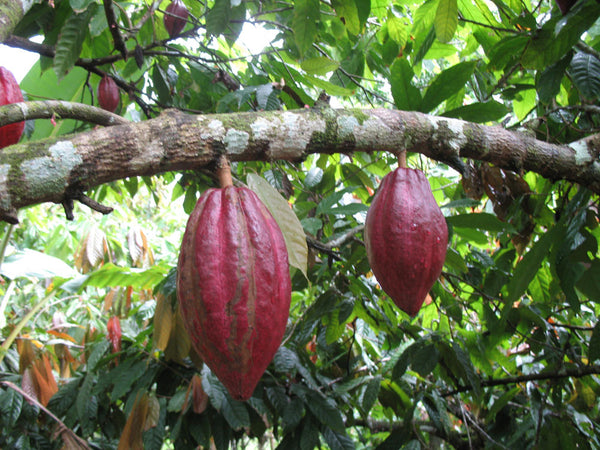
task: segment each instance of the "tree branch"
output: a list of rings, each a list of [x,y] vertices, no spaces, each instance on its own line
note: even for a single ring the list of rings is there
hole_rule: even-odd
[[[0,106],[0,126],[18,122],[25,120],[40,119],[75,119],[104,126],[128,124],[128,120],[118,115],[96,107],[80,103],[57,101],[37,101],[14,103],[6,105]]]
[[[15,0],[0,0],[0,43],[4,42],[10,35],[14,29],[34,3],[33,1]]]
[[[521,383],[530,381],[553,380],[565,378],[579,378],[590,375],[600,375],[600,366],[596,365],[589,365],[574,368],[562,369],[556,372],[545,372],[530,374],[494,379],[481,380],[480,387],[490,387]],[[465,392],[472,390],[474,386],[469,385],[465,386],[461,386],[454,390],[441,393],[444,397],[452,396],[458,393]]]
[[[491,162],[500,167],[519,172],[533,171],[553,180],[565,179],[579,183],[600,194],[600,136],[594,135],[566,146],[551,144],[495,126],[486,126],[454,119],[429,116],[421,113],[381,109],[354,110],[350,109],[311,108],[291,111],[269,111],[203,115],[188,115],[170,109],[155,119],[15,145],[0,150],[0,220],[16,222],[18,208],[43,202],[62,202],[69,186],[77,186],[85,190],[101,184],[132,176],[152,175],[168,171],[197,170],[213,162],[220,154],[225,154],[233,161],[266,160],[300,160],[313,153],[341,153],[409,150],[452,165],[466,158]]]
[[[124,60],[127,60],[127,49],[124,41],[121,35],[115,14],[113,8],[113,4],[112,0],[103,0],[103,4],[107,21],[108,27],[110,31],[113,38],[114,44],[115,49],[121,54]]]

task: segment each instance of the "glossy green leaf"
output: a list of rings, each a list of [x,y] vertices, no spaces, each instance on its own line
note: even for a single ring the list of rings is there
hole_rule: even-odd
[[[390,38],[400,47],[404,47],[408,39],[410,30],[410,25],[405,19],[401,19],[397,17],[393,16],[386,21],[387,30]]]
[[[381,382],[381,377],[377,376],[371,379],[367,384],[362,395],[361,406],[364,413],[368,414],[371,409],[375,403],[377,399],[378,394],[380,390]]]
[[[475,228],[495,232],[510,231],[514,231],[514,227],[508,223],[500,220],[493,214],[485,213],[473,213],[471,214],[459,214],[446,217],[446,222],[454,227],[469,228]]]
[[[0,410],[5,418],[5,423],[9,426],[13,426],[17,421],[21,413],[23,405],[23,399],[22,395],[11,388],[7,386],[6,390],[0,390]]]
[[[325,425],[333,431],[341,434],[345,433],[345,426],[339,410],[326,398],[320,393],[313,391],[308,391],[306,394],[306,404],[308,408],[318,421]]]
[[[315,75],[326,75],[327,73],[335,71],[339,67],[339,63],[328,58],[324,57],[314,57],[303,61],[301,64],[302,69],[306,71],[307,73]]]
[[[0,271],[2,275],[10,279],[15,279],[24,277],[47,278],[61,277],[62,278],[73,278],[79,274],[75,269],[56,257],[28,249],[26,249],[13,255],[8,256],[2,264]]]
[[[543,261],[547,256],[550,248],[553,243],[555,233],[555,229],[553,229],[540,237],[539,239],[524,256],[522,260],[518,263],[513,272],[513,275],[507,287],[509,294],[507,300],[509,304],[519,299],[525,292],[531,281],[539,269]]]
[[[589,101],[594,101],[600,97],[600,60],[593,55],[581,52],[576,52],[572,59],[569,72],[575,85],[585,99]]]
[[[332,0],[331,4],[335,10],[336,14],[345,25],[348,31],[353,34],[356,35],[360,33],[360,25],[359,12],[355,0]]]
[[[542,102],[549,102],[559,93],[562,80],[564,77],[567,68],[571,59],[570,55],[568,55],[561,59],[544,70],[540,75],[536,82],[536,87],[539,97]]]
[[[421,110],[421,94],[418,88],[413,85],[411,81],[414,76],[413,70],[408,61],[404,59],[396,59],[390,70],[391,76],[390,81],[392,93],[396,107],[401,110],[410,111]]]
[[[250,419],[248,410],[243,402],[237,401],[226,395],[226,399],[221,406],[221,412],[231,428],[235,430],[250,426]]]
[[[443,113],[443,116],[457,118],[468,121],[477,123],[498,122],[509,113],[509,109],[504,104],[491,100],[484,103],[475,103],[463,106]]]
[[[294,14],[292,23],[292,27],[294,31],[294,38],[301,55],[305,54],[312,46],[316,39],[318,32],[317,25],[320,19],[319,1],[315,0],[299,0],[294,3]]]
[[[430,112],[441,103],[462,89],[467,82],[471,78],[477,62],[464,62],[455,65],[445,70],[436,76],[428,88],[423,99],[420,110],[423,112]]]
[[[345,433],[337,433],[329,428],[327,427],[323,433],[324,438],[331,450],[354,450],[355,446],[353,440]]]
[[[600,321],[595,326],[593,330],[591,338],[589,344],[589,363],[593,363],[600,358]]]
[[[450,41],[453,37],[456,31],[458,24],[458,13],[457,0],[439,0],[434,23],[436,35],[440,41],[445,43]]]
[[[287,247],[290,266],[298,268],[306,277],[308,250],[304,230],[300,222],[287,201],[265,180],[261,177],[255,174],[249,174],[247,178],[248,185],[257,195],[270,211],[278,224],[284,237]]]
[[[580,39],[583,33],[590,28],[600,15],[600,5],[594,1],[587,0],[576,3],[570,14],[557,20],[553,19],[545,23],[542,28],[533,35],[521,58],[521,62],[525,68],[542,69],[554,63],[564,56]]]
[[[225,32],[231,16],[231,5],[230,0],[216,0],[213,6],[207,14],[206,19],[206,33],[213,36],[218,36]]]
[[[56,46],[53,67],[59,82],[70,72],[81,53],[83,45],[87,32],[88,24],[98,5],[94,3],[82,13],[71,15],[62,27]]]

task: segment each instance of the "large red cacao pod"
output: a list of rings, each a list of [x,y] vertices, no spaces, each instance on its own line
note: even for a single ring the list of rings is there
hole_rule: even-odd
[[[164,16],[164,24],[168,33],[171,38],[178,36],[185,27],[189,13],[187,7],[183,4],[181,0],[173,0],[167,7]]]
[[[20,102],[24,100],[21,90],[15,78],[11,72],[3,67],[0,67],[0,105],[5,105]],[[0,148],[16,144],[20,139],[24,130],[25,125],[24,121],[0,127]]]
[[[98,102],[100,107],[110,112],[114,112],[118,107],[120,98],[119,89],[115,82],[110,76],[104,75],[100,82],[98,86],[97,92]]]
[[[222,189],[209,189],[199,199],[188,221],[183,238],[178,264],[177,293],[184,322],[194,348],[235,399],[244,400],[250,398],[257,384],[281,343],[287,323],[291,298],[291,284],[286,246],[282,233],[271,214],[254,193],[247,188],[230,186]]]
[[[411,316],[416,315],[434,283],[441,273],[445,258],[448,239],[448,232],[445,219],[433,196],[428,180],[421,171],[407,168],[399,168],[384,177],[367,213],[364,235],[368,259],[374,275],[384,291],[389,295],[397,306]]]

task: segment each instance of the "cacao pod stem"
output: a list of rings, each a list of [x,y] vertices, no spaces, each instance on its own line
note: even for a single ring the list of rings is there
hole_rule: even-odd
[[[231,167],[228,159],[226,156],[222,155],[219,160],[217,164],[217,171],[216,171],[219,182],[220,188],[225,188],[233,185],[233,181],[231,173]]]

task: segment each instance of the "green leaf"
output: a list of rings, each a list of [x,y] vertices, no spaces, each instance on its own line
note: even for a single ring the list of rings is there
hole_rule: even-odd
[[[328,428],[326,428],[323,433],[323,437],[331,449],[332,450],[354,450],[355,446],[352,440],[346,433],[338,433]]]
[[[350,96],[354,94],[354,89],[346,88],[332,83],[326,80],[323,80],[317,77],[308,74],[304,77],[307,82],[312,83],[316,87],[323,90],[328,94],[332,96],[339,96],[343,97]]]
[[[6,391],[0,390],[0,410],[2,413],[3,421],[7,426],[11,427],[15,425],[21,413],[23,405],[23,398],[21,394],[8,386]]]
[[[422,101],[419,89],[414,86],[411,81],[415,75],[409,62],[405,59],[396,59],[390,69],[390,81],[392,94],[396,107],[401,110],[408,111],[415,111],[420,110]]]
[[[357,5],[354,0],[332,0],[331,4],[336,12],[336,14],[345,25],[348,31],[349,32],[355,35],[359,34],[361,29],[360,22]]]
[[[494,422],[496,416],[517,394],[521,392],[521,387],[517,386],[507,391],[498,398],[489,409],[486,417],[486,421]]]
[[[577,289],[582,292],[586,296],[595,299],[600,299],[600,260],[596,259],[591,262],[591,263],[587,270],[583,273],[577,282]]]
[[[90,400],[96,377],[95,378],[94,372],[88,372],[85,377],[80,387],[76,398],[75,405],[79,419],[82,424],[86,424],[89,420],[88,409],[88,404]]]
[[[425,93],[421,107],[421,111],[426,113],[430,112],[441,103],[464,88],[465,85],[471,77],[476,66],[476,61],[470,61],[457,64],[445,70],[435,77]]]
[[[568,15],[560,18],[554,18],[545,23],[542,28],[536,31],[532,36],[528,45],[522,55],[521,62],[525,68],[542,70],[562,58],[581,38],[582,34],[588,30],[596,21],[600,15],[600,5],[594,0],[578,1]]]
[[[472,228],[485,230],[495,232],[509,231],[513,232],[515,231],[513,226],[506,222],[499,220],[495,215],[487,213],[473,213],[471,214],[460,214],[446,217],[447,223],[454,227],[465,228]]]
[[[519,299],[524,293],[545,259],[554,240],[555,228],[541,236],[540,238],[525,255],[515,268],[513,275],[507,287],[508,293],[508,297],[506,301],[510,304]]]
[[[301,219],[301,223],[306,233],[316,236],[317,232],[323,227],[323,223],[320,219],[312,217]]]
[[[335,404],[332,403],[321,394],[315,391],[306,391],[305,400],[308,408],[318,421],[332,430],[338,433],[345,433],[345,426],[340,411]]]
[[[362,411],[367,415],[375,403],[380,390],[381,384],[381,376],[375,376],[369,381],[364,390],[362,397],[361,403]]]
[[[379,19],[383,19],[387,16],[388,6],[389,5],[391,1],[389,0],[371,0],[371,10],[375,16]]]
[[[237,401],[226,395],[226,401],[223,402],[221,412],[232,429],[236,430],[250,426],[250,416],[244,402]]]
[[[498,42],[489,50],[488,55],[490,60],[489,64],[491,68],[498,70],[503,69],[519,55],[521,54],[528,43],[529,39],[526,36],[519,35],[515,36],[510,36],[503,39]]]
[[[412,352],[412,356],[410,360],[411,368],[423,377],[429,375],[437,365],[439,357],[439,353],[436,347],[431,343],[429,343],[418,347]]]
[[[536,87],[540,101],[547,103],[551,101],[560,91],[560,86],[566,70],[571,60],[571,56],[569,55],[561,59],[544,70],[540,75],[536,82]]]
[[[300,450],[313,450],[321,445],[319,437],[319,429],[318,424],[308,418],[303,423],[300,435],[300,439],[299,446]]]
[[[305,233],[302,225],[286,200],[268,182],[258,175],[254,174],[248,174],[247,181],[249,188],[253,190],[269,210],[275,219],[281,230],[285,240],[288,252],[289,262],[291,266],[297,268],[306,276],[308,252]]]
[[[600,97],[600,60],[593,55],[581,52],[577,52],[572,59],[569,72],[576,87],[585,99],[589,101],[594,101]]]
[[[147,360],[141,360],[137,361],[130,359],[121,364],[111,371],[108,375],[110,378],[113,385],[113,388],[111,392],[111,398],[115,400],[120,398],[127,393],[128,393],[131,387],[137,380],[147,369]]]
[[[213,6],[206,16],[206,31],[208,35],[215,36],[221,35],[226,29],[230,19],[231,11],[231,5],[230,0],[216,0]]]
[[[96,2],[96,0],[69,0],[70,5],[74,12],[79,13],[80,13],[86,10],[89,5]]]
[[[327,73],[335,71],[339,67],[339,63],[328,58],[324,57],[314,57],[303,61],[301,64],[302,69],[311,74],[316,75],[326,75]]]
[[[78,395],[81,378],[74,378],[66,384],[61,386],[57,392],[53,395],[48,404],[48,408],[58,416],[66,415],[67,411],[71,409],[76,400]],[[1,400],[0,405],[2,405]]]
[[[55,54],[53,64],[54,71],[59,81],[63,79],[65,75],[69,73],[80,56],[85,38],[88,31],[88,24],[97,7],[94,2],[86,11],[79,14],[74,14],[69,16],[62,28],[57,42],[55,46]]]
[[[286,405],[281,416],[282,422],[282,426],[286,432],[287,431],[292,430],[298,426],[304,416],[305,410],[304,405],[301,399],[296,396],[293,400]]]
[[[459,118],[463,120],[478,123],[495,122],[499,122],[504,116],[510,112],[508,108],[503,104],[493,100],[485,102],[479,102],[457,108],[443,113],[442,115],[446,117]]]
[[[283,373],[289,373],[295,370],[295,369],[299,363],[298,355],[292,350],[285,347],[281,346],[277,351],[273,359],[273,363],[276,371]]]
[[[63,278],[72,278],[78,275],[77,271],[61,260],[53,256],[29,249],[24,250],[7,257],[1,266],[0,273],[6,277],[13,280],[21,277],[48,278],[60,277]]]
[[[410,30],[410,25],[405,19],[401,19],[393,15],[386,20],[387,30],[390,38],[397,43],[399,47],[404,47],[408,39]]]
[[[294,3],[294,13],[292,21],[292,28],[294,32],[294,38],[301,55],[304,55],[312,46],[316,39],[318,34],[318,30],[317,26],[320,20],[320,5],[318,0],[296,0]]]
[[[452,39],[456,31],[458,24],[458,13],[457,0],[440,0],[436,12],[434,25],[437,38],[442,42],[447,43]]]
[[[99,269],[91,273],[84,284],[85,286],[104,287],[112,287],[121,286],[126,287],[131,286],[143,289],[151,289],[162,280],[169,271],[170,268],[163,264],[158,264],[148,269],[142,269],[119,267],[111,263],[107,263]]]
[[[594,327],[589,343],[589,362],[594,363],[598,359],[600,359],[600,320]]]
[[[160,102],[166,104],[170,104],[172,101],[171,89],[170,89],[167,75],[160,65],[156,64],[152,71],[152,80],[155,94],[158,94],[158,98]]]

